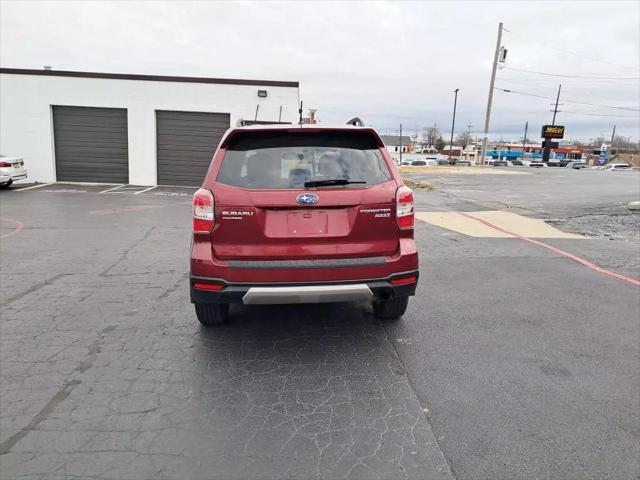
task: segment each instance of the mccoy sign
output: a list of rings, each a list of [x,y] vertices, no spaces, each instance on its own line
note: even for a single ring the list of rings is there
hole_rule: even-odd
[[[564,136],[565,127],[556,125],[543,125],[542,130],[541,137],[548,139],[562,139]]]

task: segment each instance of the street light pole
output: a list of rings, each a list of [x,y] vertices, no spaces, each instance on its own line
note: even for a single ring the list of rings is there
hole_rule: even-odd
[[[399,160],[401,166],[402,164],[402,125],[400,122],[399,135],[399,147],[400,145]]]
[[[527,136],[528,128],[528,121],[526,121],[524,134],[523,141],[522,156],[522,160],[524,160],[524,157],[526,145]]]
[[[454,91],[455,96],[454,97],[454,104],[453,115],[451,133],[450,142],[449,155],[448,160],[450,165],[452,164],[451,157],[452,150],[453,144],[453,137],[454,133],[455,121],[457,102],[457,98],[458,92],[461,89],[457,88]]]
[[[491,79],[490,83],[484,130],[484,136],[480,161],[480,165],[484,164],[487,147],[489,127],[492,103],[493,94],[498,63],[500,50],[503,27],[503,23],[501,21],[499,24],[497,40],[494,56]]]

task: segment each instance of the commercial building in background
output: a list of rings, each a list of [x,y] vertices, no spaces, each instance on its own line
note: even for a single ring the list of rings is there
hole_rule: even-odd
[[[445,145],[445,147],[439,151],[440,154],[448,157],[449,155],[453,158],[460,159],[462,158],[463,147],[454,145],[453,146]]]
[[[390,153],[400,153],[401,150],[404,153],[409,153],[413,152],[413,141],[410,136],[388,135],[381,135],[381,138],[386,147],[387,151]]]
[[[493,159],[505,159],[509,160],[516,159],[542,159],[542,149],[541,144],[526,144],[524,150],[524,157],[523,154],[523,144],[496,144],[487,150],[486,157]],[[552,159],[573,160],[579,160],[584,158],[585,151],[583,147],[573,146],[567,145],[567,146],[552,148],[551,153]]]
[[[110,183],[126,183],[138,185],[180,185],[199,186],[221,137],[228,128],[244,120],[263,122],[298,122],[299,83],[295,81],[280,81],[123,74],[67,71],[0,68],[0,153],[23,158],[29,170],[29,180],[43,182],[64,181]]]

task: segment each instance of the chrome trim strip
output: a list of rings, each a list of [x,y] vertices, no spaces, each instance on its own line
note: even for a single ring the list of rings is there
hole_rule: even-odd
[[[288,304],[311,303],[347,302],[356,301],[371,301],[373,297],[373,293],[366,284],[352,284],[348,285],[325,286],[323,285],[311,286],[269,287],[251,287],[243,297],[243,303],[248,305],[267,304]]]

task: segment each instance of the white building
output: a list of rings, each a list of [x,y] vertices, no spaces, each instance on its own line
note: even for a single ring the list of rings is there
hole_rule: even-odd
[[[263,121],[298,123],[299,82],[99,73],[0,68],[0,152],[5,155],[22,157],[29,172],[29,182],[73,181],[146,185],[200,185],[215,149],[226,129],[243,119]]]
[[[413,141],[410,136],[386,135],[381,135],[381,138],[386,147],[387,151],[390,153],[398,153],[401,151],[404,153],[409,153],[413,151]]]

